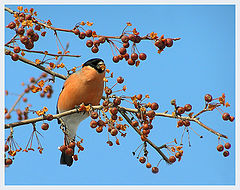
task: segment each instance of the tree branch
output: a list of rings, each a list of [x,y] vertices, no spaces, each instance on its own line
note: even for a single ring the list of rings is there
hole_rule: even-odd
[[[20,49],[26,52],[35,53],[37,53],[51,56],[64,57],[62,56],[69,57],[77,57],[77,58],[82,56],[78,55],[74,55],[66,54],[52,54],[45,51],[37,51],[33,50],[23,49],[22,48]],[[7,44],[5,46],[12,48],[13,48],[15,47]]]
[[[60,79],[66,80],[67,78],[67,77],[58,73],[54,72],[51,70],[46,68],[41,65],[37,65],[37,64],[21,56],[19,56],[19,60],[23,62],[33,66],[51,75],[55,77],[62,78]],[[5,49],[5,54],[13,55],[12,54],[14,53],[9,50]]]
[[[152,146],[162,157],[167,163],[171,164],[171,163],[167,157],[165,155],[160,149],[159,147],[158,147],[151,141],[147,138],[146,137],[146,142]],[[123,108],[119,111],[120,113],[125,119],[129,124],[140,136],[143,135],[141,131],[135,127],[132,126],[131,123],[132,122],[128,116],[126,115],[126,111],[123,111]]]

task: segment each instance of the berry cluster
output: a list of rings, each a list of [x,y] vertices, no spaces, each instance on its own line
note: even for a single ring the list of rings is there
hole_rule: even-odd
[[[74,161],[77,161],[78,159],[78,155],[76,154],[74,154],[74,150],[76,145],[78,148],[78,154],[79,152],[84,150],[84,148],[81,144],[83,143],[83,139],[80,139],[82,140],[76,142],[74,141],[71,142],[67,145],[63,145],[59,147],[59,149],[60,151],[65,153],[67,155],[72,156]]]
[[[228,157],[229,156],[229,152],[228,149],[232,148],[231,147],[231,144],[227,142],[227,143],[224,144],[224,146],[221,144],[220,143],[217,147],[217,151],[222,152],[223,150],[223,155],[224,157]],[[224,148],[227,149],[227,150],[224,150]]]
[[[218,109],[218,111],[222,114],[222,118],[224,121],[228,121],[228,120],[232,122],[236,119],[235,118],[234,116],[230,116],[230,114],[229,113],[225,113],[218,107],[221,106],[229,107],[231,105],[227,102],[225,102],[225,94],[223,93],[221,97],[215,98],[213,99],[212,95],[208,94],[207,93],[204,97],[206,105],[206,108],[208,108],[208,110],[212,111],[214,109]],[[214,102],[214,100],[216,100],[219,102]]]
[[[22,149],[15,140],[13,136],[13,133],[11,132],[7,139],[5,143],[5,165],[6,167],[10,166],[13,162],[14,158],[16,155],[16,153],[21,151]]]
[[[18,7],[19,11],[14,13],[14,21],[10,22],[6,27],[12,30],[15,30],[16,34],[19,38],[20,42],[24,45],[26,49],[30,50],[34,48],[34,43],[38,41],[39,40],[39,36],[38,32],[40,32],[42,28],[42,26],[38,24],[34,16],[38,15],[37,14],[32,7],[30,10],[25,9],[23,13],[22,11],[22,7]],[[23,50],[17,45],[17,39],[14,39],[10,42],[13,43],[13,49],[14,53],[11,55],[12,61],[17,61],[19,58],[18,52],[19,54],[20,52],[23,57],[25,54]],[[42,31],[40,36],[45,36],[46,32],[47,31]]]

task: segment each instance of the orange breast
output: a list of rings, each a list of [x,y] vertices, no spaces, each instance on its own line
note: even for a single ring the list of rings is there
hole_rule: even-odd
[[[63,91],[61,93],[58,100],[58,108],[59,112],[61,112],[69,110],[75,108],[75,106],[80,105],[81,103],[94,105],[98,105],[101,99],[103,93],[104,83],[103,79],[105,75],[105,72],[100,74],[94,69],[88,66],[83,68],[82,69],[82,70],[71,75],[70,76],[66,81],[64,85]]]

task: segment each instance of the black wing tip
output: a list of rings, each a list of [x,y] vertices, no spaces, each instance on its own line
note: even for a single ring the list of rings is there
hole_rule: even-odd
[[[60,164],[62,165],[66,165],[70,167],[70,165],[71,167],[73,163],[73,159],[72,156],[67,155],[63,152],[62,152],[60,160]]]

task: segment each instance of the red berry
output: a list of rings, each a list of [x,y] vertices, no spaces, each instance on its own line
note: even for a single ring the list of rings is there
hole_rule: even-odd
[[[190,126],[190,124],[189,120],[184,120],[183,122],[184,126]]]
[[[70,148],[74,148],[75,146],[75,142],[70,142],[68,146]]]
[[[11,55],[11,59],[14,61],[17,61],[19,59],[19,55],[15,53]]]
[[[80,33],[79,29],[75,29],[74,31],[73,29],[73,33],[76,35],[79,35]]]
[[[118,56],[114,56],[113,58],[113,62],[118,63],[119,61],[119,57]]]
[[[116,119],[117,121],[117,115],[111,115],[111,119],[115,121]]]
[[[25,96],[23,99],[23,102],[27,102],[27,98]]]
[[[11,29],[14,29],[16,26],[15,22],[10,22],[7,27]]]
[[[5,117],[6,119],[10,119],[11,117],[11,115],[10,114],[6,114]]]
[[[91,113],[91,118],[93,119],[97,119],[98,117],[98,113],[94,111]]]
[[[103,127],[100,127],[100,126],[96,128],[96,132],[101,133],[103,131]]]
[[[129,54],[127,53],[124,55],[123,56],[127,62],[128,58],[129,60]]]
[[[136,53],[132,53],[131,55],[131,59],[135,61],[136,60],[138,59],[138,54]]]
[[[112,141],[107,141],[107,143],[109,146],[113,146],[113,145]]]
[[[88,30],[85,32],[87,37],[91,37],[92,35],[92,30]]]
[[[32,18],[32,16],[30,15],[26,15],[25,19],[27,20],[31,20]]]
[[[67,148],[67,146],[63,145],[58,149],[62,152],[66,152],[65,151]]]
[[[78,155],[73,155],[74,162],[75,161],[79,160],[78,159]]]
[[[80,32],[79,37],[80,39],[84,39],[86,35],[84,32]]]
[[[100,49],[96,46],[93,46],[91,50],[93,53],[97,53],[99,50]]]
[[[109,102],[108,100],[104,100],[103,102],[103,106],[108,106]]]
[[[167,47],[171,47],[173,44],[173,40],[171,38],[167,38],[166,41],[166,45]]]
[[[105,124],[106,123],[102,120],[98,120],[97,125],[100,126],[104,126]]]
[[[120,84],[122,84],[124,82],[124,78],[120,76],[117,78],[117,82]]]
[[[65,154],[71,156],[73,155],[73,149],[72,148],[68,148],[65,150]]]
[[[152,110],[156,110],[160,107],[159,106],[158,104],[154,102],[154,103],[151,104],[151,108]]]
[[[160,49],[164,49],[165,48],[165,44],[161,41],[163,40],[158,40],[155,42],[155,46],[156,46]]]
[[[25,45],[26,44],[27,44],[29,40],[27,36],[21,36],[20,39],[21,43]]]
[[[131,125],[134,127],[137,127],[139,125],[138,121],[132,121]]]
[[[88,47],[92,47],[93,45],[93,41],[91,40],[87,40],[86,45]]]
[[[234,116],[230,116],[229,120],[232,122],[234,121],[235,117]]]
[[[146,158],[144,157],[140,157],[139,160],[141,164],[142,162],[142,164],[146,162]]]
[[[5,151],[6,153],[9,149],[9,147],[6,143],[5,147]]]
[[[121,104],[121,98],[118,97],[113,100],[114,106],[117,106]]]
[[[144,130],[142,131],[143,135],[148,135],[150,132],[149,128],[148,130]]]
[[[11,160],[13,159],[9,158],[5,160],[5,164],[7,165],[11,165],[13,161]]]
[[[156,167],[152,167],[152,173],[156,174],[157,173],[159,172],[159,169]]]
[[[118,109],[115,107],[114,107],[110,109],[110,112],[114,115],[116,115],[118,113]]]
[[[98,40],[94,40],[93,42],[94,46],[99,46],[100,45],[100,41]]]
[[[21,27],[20,26],[17,30],[17,32],[19,35],[23,35],[25,31],[25,29]]]
[[[177,160],[176,159],[174,156],[170,156],[169,158],[169,162],[172,163],[173,163]]]
[[[129,37],[125,35],[124,34],[121,38],[121,40],[123,43],[127,43],[129,41]]]
[[[27,32],[26,30],[27,36],[32,36],[34,34],[34,30],[30,28],[29,30],[28,28]]]
[[[142,98],[142,94],[139,94],[135,97],[139,100],[143,99]]]
[[[134,65],[135,63],[135,61],[131,59],[128,59],[128,64],[130,65]]]
[[[31,49],[35,46],[34,45],[33,41],[29,40],[25,45],[25,48],[30,50]]]
[[[112,129],[110,133],[111,133],[112,136],[116,136],[118,134],[118,130],[116,129]]]
[[[48,114],[46,117],[46,118],[48,121],[52,121],[53,119],[53,115],[52,114]]]
[[[18,46],[14,47],[13,51],[16,53],[19,53],[20,52],[20,48],[21,47]]]
[[[223,113],[222,115],[222,119],[226,121],[230,119],[230,117],[229,113]]]
[[[102,43],[104,43],[106,41],[105,36],[104,38],[103,36],[99,38],[99,42]]]
[[[119,53],[122,55],[126,54],[126,48],[123,47],[119,49]]]
[[[139,43],[141,41],[141,37],[137,35],[138,36],[135,36],[134,42],[137,43]]]
[[[231,148],[231,144],[229,143],[225,143],[224,147],[227,149],[230,149]]]
[[[229,155],[229,151],[225,150],[223,153],[224,158],[225,157],[228,157]]]
[[[149,125],[148,124],[144,124],[143,126],[143,130],[148,130],[149,129]]]
[[[146,166],[147,168],[151,168],[151,164],[149,163],[147,163]]]
[[[36,25],[34,29],[38,31],[40,31],[41,27],[41,25]]]
[[[110,88],[106,88],[105,91],[106,95],[110,95],[112,92],[112,90]]]
[[[134,34],[130,34],[129,37],[130,40],[134,42],[136,37]]]
[[[43,37],[46,35],[46,31],[42,31],[44,32],[41,32],[41,36],[43,36]]]
[[[176,158],[181,158],[182,154],[181,152],[176,152],[175,155]]]
[[[179,120],[177,123],[178,126],[183,126],[184,123],[183,120]]]
[[[179,114],[183,114],[185,111],[186,110],[182,107],[179,107],[177,110],[178,115]]]
[[[97,121],[93,120],[90,122],[90,127],[92,128],[96,128],[98,124]]]
[[[221,144],[220,143],[217,147],[217,150],[220,152],[224,150],[224,146]]]
[[[147,112],[147,116],[150,118],[154,118],[155,116],[155,112],[152,110],[151,110]]]
[[[33,42],[38,41],[39,37],[40,36],[36,33],[34,33],[31,37],[31,39]]]
[[[147,56],[145,53],[140,53],[139,55],[139,59],[142,60],[146,60]]]
[[[129,43],[127,42],[128,43],[123,43],[123,46],[124,48],[128,48],[129,47]]]
[[[210,94],[206,94],[205,97],[204,97],[206,102],[211,102],[212,100],[212,96]]]
[[[43,131],[44,130],[48,130],[49,126],[49,124],[45,123],[43,123],[41,127]]]
[[[192,110],[192,106],[190,104],[186,104],[184,107],[185,111],[187,111],[187,112]]]

